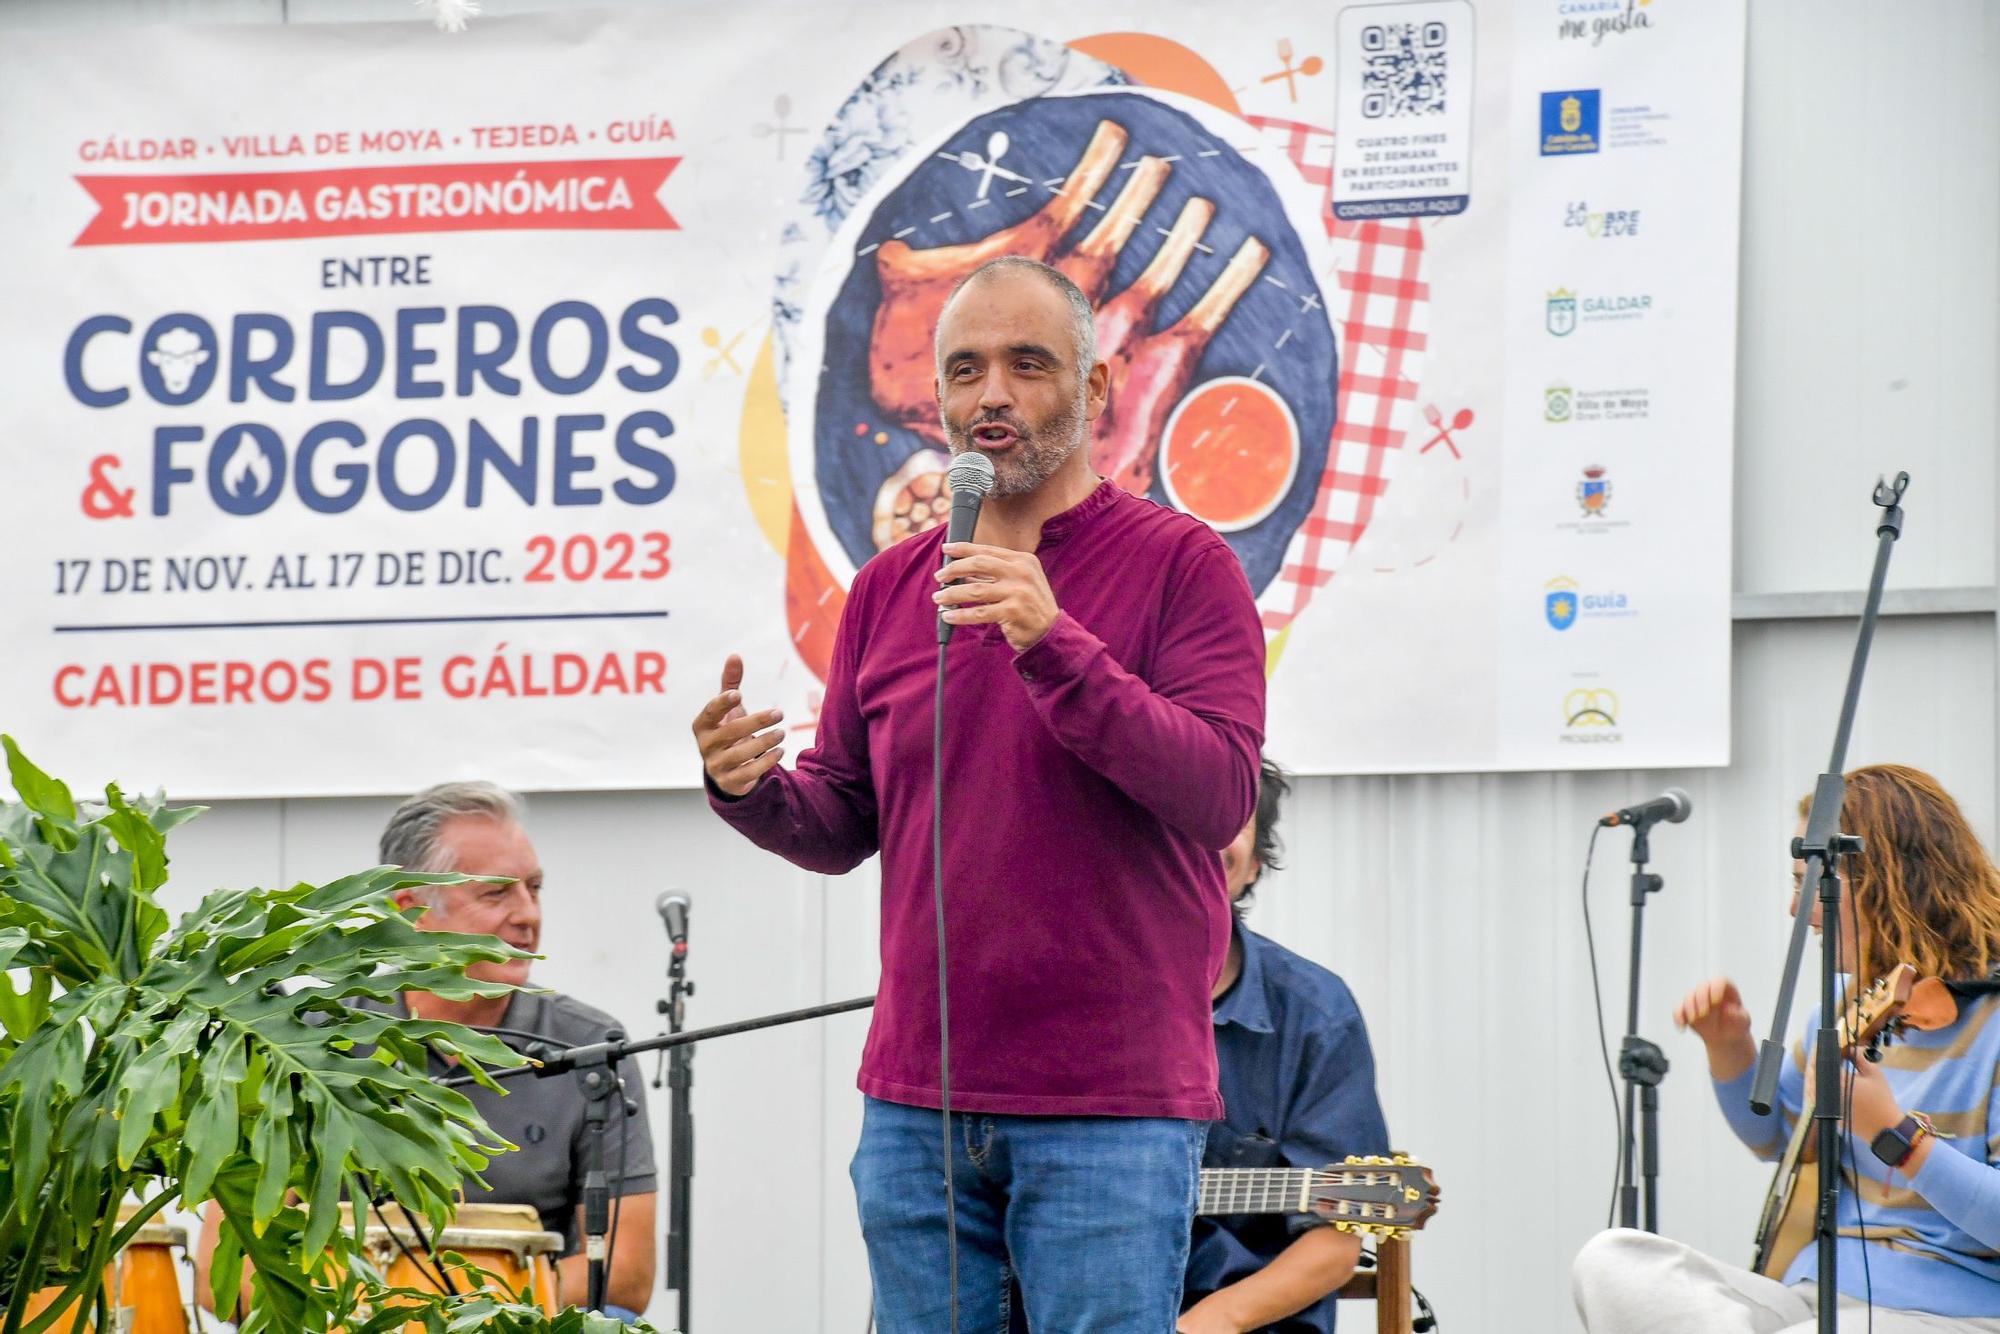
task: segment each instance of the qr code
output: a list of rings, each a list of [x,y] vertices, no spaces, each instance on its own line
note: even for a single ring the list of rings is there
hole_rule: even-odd
[[[1447,60],[1447,25],[1440,20],[1421,23],[1391,23],[1372,25],[1362,28],[1362,116],[1372,118],[1443,114],[1446,108]]]

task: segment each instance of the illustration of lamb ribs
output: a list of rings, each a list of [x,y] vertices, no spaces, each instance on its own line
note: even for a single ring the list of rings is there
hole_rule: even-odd
[[[1180,321],[1159,333],[1143,334],[1153,310],[1177,280],[1214,208],[1207,200],[1190,199],[1167,241],[1133,286],[1105,306],[1098,318],[1100,353],[1111,365],[1110,397],[1093,435],[1092,458],[1094,469],[1131,493],[1144,495],[1151,486],[1166,420],[1185,392],[1205,348],[1264,269],[1270,251],[1255,237],[1246,238],[1212,285]]]
[[[1137,495],[1151,488],[1165,423],[1186,391],[1205,349],[1265,268],[1271,253],[1257,237],[1246,238],[1206,292],[1178,323],[1156,333],[1147,333],[1158,307],[1180,278],[1217,211],[1211,199],[1188,198],[1158,251],[1129,289],[1103,300],[1118,258],[1173,172],[1170,163],[1154,155],[1142,157],[1102,218],[1078,244],[1059,258],[1050,258],[1116,169],[1129,137],[1115,121],[1099,121],[1090,142],[1063,186],[1034,216],[976,242],[919,251],[896,239],[881,244],[876,261],[882,292],[870,339],[870,388],[876,404],[905,428],[941,446],[945,441],[935,405],[933,331],[944,300],[961,277],[992,259],[1012,254],[1055,263],[1095,305],[1099,355],[1110,365],[1109,399],[1093,433],[1092,460],[1095,470]],[[888,494],[909,484],[892,477],[882,500],[901,502]],[[920,531],[926,516],[912,514],[908,526]]]
[[[1179,278],[1215,212],[1213,202],[1198,196],[1187,200],[1159,251],[1131,286],[1099,307],[1095,324],[1101,357],[1111,364],[1112,377],[1111,394],[1117,394],[1123,362],[1119,355],[1133,339],[1136,330],[1149,324],[1155,310]]]
[[[1102,219],[1070,254],[1055,262],[1055,267],[1073,281],[1095,307],[1109,284],[1121,252],[1170,175],[1172,167],[1161,158],[1144,155],[1134,167],[1130,178]]]
[[[882,292],[871,334],[869,365],[871,394],[877,405],[900,425],[941,445],[946,443],[935,400],[933,333],[946,297],[960,278],[992,259],[1015,254],[1046,261],[1113,173],[1129,136],[1115,122],[1101,121],[1078,163],[1060,190],[1035,214],[1020,223],[974,242],[919,251],[898,240],[883,241],[875,256]],[[1109,223],[1121,210],[1114,208],[1104,221]],[[1121,200],[1133,189],[1134,181],[1120,195]]]

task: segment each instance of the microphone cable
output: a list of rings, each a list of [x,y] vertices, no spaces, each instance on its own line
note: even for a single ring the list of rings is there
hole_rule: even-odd
[[[955,1179],[950,1102],[948,988],[942,816],[944,728],[947,641],[938,645],[932,745],[933,757],[933,886],[937,932],[939,1000],[941,1134],[944,1166],[950,1334],[958,1334],[958,1251],[955,1206]]]
[[[1614,1112],[1614,1149],[1616,1154],[1613,1185],[1607,1215],[1606,1227],[1615,1226],[1619,1191],[1624,1182],[1624,1150],[1625,1130],[1622,1107],[1609,1053],[1588,891],[1595,846],[1599,834],[1605,826],[1600,824],[1593,827],[1586,853],[1581,892],[1582,912],[1592,984],[1595,1016],[1602,1059]]]
[[[1865,1047],[1856,1049],[1847,1069],[1842,1072],[1840,1139],[1841,1156],[1851,1165],[1856,1213],[1864,1275],[1864,1298],[1867,1334],[1873,1334],[1874,1309],[1868,1232],[1861,1189],[1863,1174],[1852,1128],[1854,1094],[1859,1077],[1858,1061],[1869,1059]],[[1837,987],[1843,1026],[1849,1014],[1858,1013],[1860,982],[1859,976]],[[1838,912],[1831,922],[1822,921],[1822,930],[1832,933],[1836,958],[1840,949]],[[1885,1171],[1884,1190],[1893,1189],[1895,1168]],[[1828,1221],[1837,1234],[1837,1221]]]
[[[1845,1072],[1844,1079],[1841,1138],[1843,1152],[1851,1164],[1854,1178],[1854,1197],[1864,1274],[1864,1287],[1868,1334],[1873,1334],[1873,1315],[1872,1274],[1868,1250],[1869,1239],[1860,1186],[1862,1175],[1859,1157],[1852,1132],[1853,1101],[1858,1069]],[[1885,1176],[1885,1187],[1893,1187],[1894,1169],[1889,1169]],[[1857,1051],[1854,1060],[1868,1059],[1864,1052]],[[1843,1009],[1847,1008],[1843,996]]]
[[[941,1142],[944,1172],[950,1334],[959,1334],[959,1277],[955,1190],[955,1167],[952,1138],[947,948],[943,842],[944,756],[947,652],[954,627],[938,611],[938,643],[932,738],[933,788],[932,836],[933,892],[937,928]],[[976,531],[980,507],[995,478],[991,460],[976,450],[968,450],[955,458],[946,475],[946,489],[953,494],[952,513],[946,528],[946,545],[955,540],[971,541]]]

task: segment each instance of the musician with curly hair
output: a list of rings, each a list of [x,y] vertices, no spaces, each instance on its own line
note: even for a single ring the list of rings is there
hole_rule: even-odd
[[[1864,839],[1864,851],[1845,860],[1838,930],[1843,995],[1907,962],[1920,977],[1943,979],[1951,999],[1930,1030],[1905,1029],[1878,1064],[1851,1056],[1844,1068],[1846,1127],[1837,1218],[1840,1328],[1906,1334],[1918,1331],[2000,1331],[2000,983],[2000,873],[1953,799],[1930,775],[1901,765],[1876,765],[1848,773],[1839,828]],[[1587,1243],[1572,1270],[1577,1307],[1592,1334],[1808,1334],[1816,1325],[1817,1248],[1806,1244],[1775,1278],[1725,1263],[1675,1241],[1630,1230],[1612,1230]],[[1703,1039],[1719,1105],[1732,1130],[1760,1159],[1779,1159],[1808,1099],[1810,1066],[1803,1038],[1782,1070],[1777,1105],[1762,1118],[1748,1107],[1756,1055],[1750,1015],[1734,982],[1718,976],[1693,988],[1676,1007],[1675,1023]],[[1821,926],[1815,887],[1802,884],[1805,866],[1795,861],[1793,912],[1805,903]],[[1821,1024],[1816,1006],[1800,1030],[1809,1035]]]

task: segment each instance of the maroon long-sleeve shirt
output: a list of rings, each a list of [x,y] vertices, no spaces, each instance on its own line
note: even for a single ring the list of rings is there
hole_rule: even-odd
[[[1017,656],[994,625],[958,626],[949,649],[946,697],[944,835],[953,1108],[1001,1114],[1220,1117],[1209,992],[1228,945],[1230,916],[1218,855],[1253,815],[1264,714],[1264,644],[1251,593],[1236,556],[1208,526],[1103,482],[1081,503],[1045,523],[1038,552],[1061,612],[1043,641]],[[938,975],[932,884],[932,725],[936,662],[934,580],[945,532],[939,527],[872,558],[854,580],[837,637],[815,745],[738,801],[710,792],[714,809],[755,843],[815,872],[842,874],[879,849],[882,863],[881,982],[858,1084],[868,1095],[932,1108],[939,1104]]]

